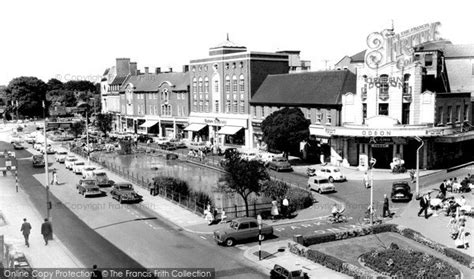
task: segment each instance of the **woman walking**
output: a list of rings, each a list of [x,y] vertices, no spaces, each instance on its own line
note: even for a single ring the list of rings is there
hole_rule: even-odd
[[[275,197],[273,197],[272,200],[272,206],[271,210],[272,220],[276,220],[275,219],[279,214],[278,207],[278,203]]]

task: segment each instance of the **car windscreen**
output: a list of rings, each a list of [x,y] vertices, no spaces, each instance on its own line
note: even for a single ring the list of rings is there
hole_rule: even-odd
[[[95,173],[96,177],[105,177],[106,175],[106,173],[96,173],[96,175]]]

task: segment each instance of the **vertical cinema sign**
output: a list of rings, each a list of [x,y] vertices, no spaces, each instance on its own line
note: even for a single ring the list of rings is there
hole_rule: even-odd
[[[413,62],[414,47],[424,43],[438,40],[440,38],[438,29],[441,25],[439,21],[434,23],[425,24],[402,32],[398,34],[394,34],[392,30],[387,29],[380,32],[371,33],[367,38],[367,44],[368,48],[365,59],[367,66],[374,69],[391,62],[396,62],[397,68],[400,69]]]

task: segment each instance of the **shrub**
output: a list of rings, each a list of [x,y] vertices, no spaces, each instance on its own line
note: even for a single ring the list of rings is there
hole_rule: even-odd
[[[469,255],[465,254],[460,251],[456,249],[450,248],[445,248],[444,251],[445,255],[455,260],[460,263],[469,267],[473,262],[473,257],[472,257]]]
[[[395,224],[380,224],[378,225],[374,225],[372,228],[372,232],[375,234],[386,232],[397,232],[397,225]]]
[[[289,211],[290,213],[312,206],[313,202],[313,198],[310,192],[306,190],[299,188],[294,187],[290,187],[286,195],[289,201]]]
[[[191,191],[186,181],[173,177],[156,177],[152,180],[154,180],[154,186],[165,190],[168,192],[173,192],[178,193],[184,196],[189,196],[189,195]]]
[[[192,195],[196,201],[196,203],[204,208],[207,203],[213,204],[213,200],[212,199],[207,192],[197,191],[196,192],[192,192]]]
[[[303,238],[303,245],[306,246],[333,241],[337,240],[336,239],[336,234],[332,232],[331,233],[327,233],[315,235],[305,236]]]
[[[264,182],[263,181],[262,189],[262,193],[267,197],[274,197],[278,199],[283,199],[287,193],[289,189],[289,185],[286,183],[280,181],[274,180],[268,180]]]

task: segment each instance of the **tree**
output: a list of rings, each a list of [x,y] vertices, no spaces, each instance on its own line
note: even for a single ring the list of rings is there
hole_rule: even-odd
[[[278,200],[282,200],[285,196],[287,193],[289,189],[289,185],[281,181],[271,180],[269,180],[264,182],[262,187],[262,191],[266,197],[274,197]]]
[[[111,131],[112,129],[112,127],[113,115],[109,113],[103,114],[105,113],[100,113],[96,115],[96,125],[99,130],[103,132],[105,137],[107,137],[107,133]]]
[[[6,90],[6,94],[8,103],[14,103],[16,108],[16,102],[18,102],[18,113],[25,116],[30,117],[38,116],[41,117],[43,113],[42,103],[46,96],[46,92],[48,88],[47,84],[41,80],[35,77],[18,77],[11,80]]]
[[[49,91],[56,90],[60,90],[64,89],[64,84],[60,81],[58,79],[52,78],[47,82],[48,90]]]
[[[96,88],[96,87],[92,82],[84,80],[72,80],[70,81],[69,81],[64,84],[64,88],[67,90],[79,92],[95,92]]]
[[[69,107],[78,105],[74,94],[72,91],[65,90],[63,89],[59,89],[57,90],[52,90],[47,92],[47,99],[49,103],[54,104],[59,102],[60,103],[64,106]]]
[[[275,149],[283,152],[287,158],[289,152],[302,141],[309,137],[309,126],[311,122],[307,119],[299,108],[284,108],[275,112],[274,112],[264,119],[261,124],[263,135],[263,141],[267,144],[270,149]]]
[[[269,176],[264,166],[261,162],[254,160],[247,161],[241,159],[238,153],[232,153],[229,157],[227,162],[224,167],[225,172],[224,178],[226,182],[225,184],[221,184],[220,189],[226,192],[235,193],[241,196],[244,201],[246,210],[246,215],[249,216],[248,205],[248,198],[251,193],[260,194],[262,187],[262,182],[269,179]]]
[[[85,124],[81,121],[77,121],[72,124],[70,129],[73,134],[76,138],[84,132],[85,128]]]

